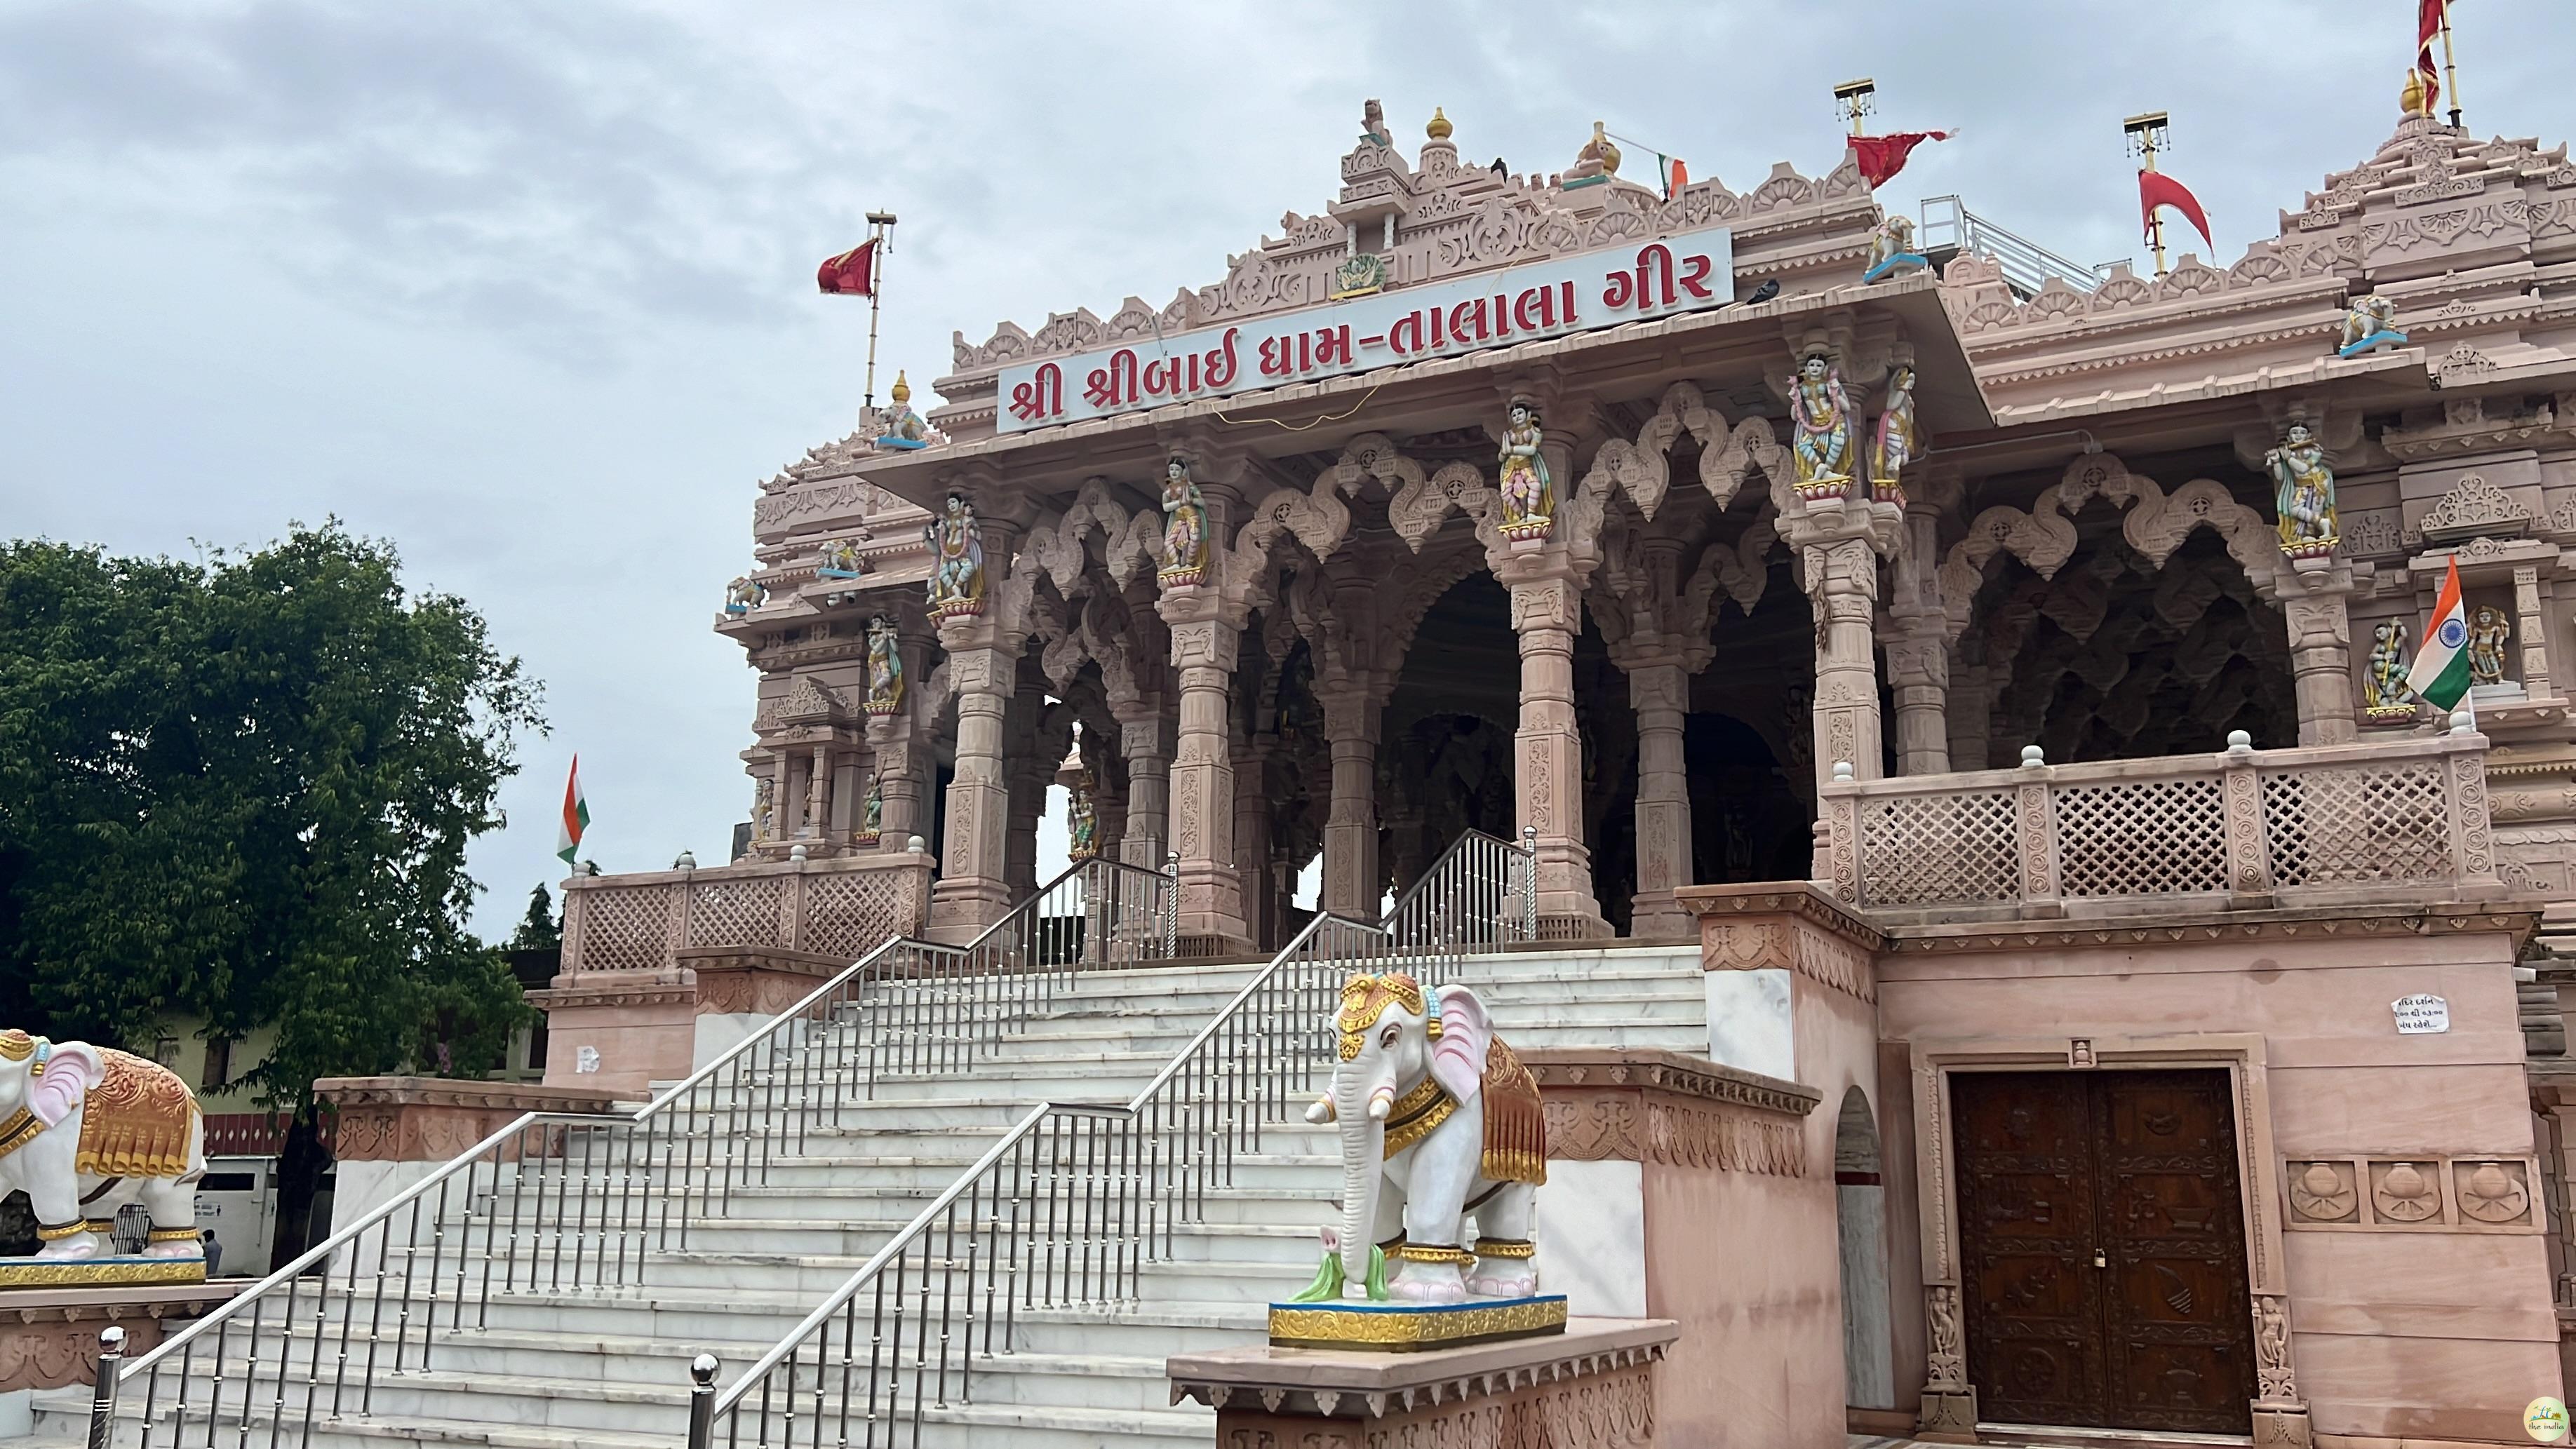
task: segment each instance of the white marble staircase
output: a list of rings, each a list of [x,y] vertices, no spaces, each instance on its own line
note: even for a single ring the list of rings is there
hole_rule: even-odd
[[[335,1449],[402,1441],[541,1449],[678,1445],[687,1424],[687,1362],[701,1350],[719,1356],[727,1382],[784,1337],[1039,1100],[1124,1101],[1142,1088],[1259,968],[1235,964],[1091,972],[969,1075],[893,1079],[771,1161],[764,1180],[736,1188],[722,1214],[695,1221],[686,1251],[652,1251],[642,1286],[496,1293],[455,1332],[442,1331],[429,1368],[386,1379],[365,1414],[313,1415],[309,1437],[299,1440],[311,1343],[299,1338],[293,1375],[278,1385],[273,1341],[250,1370],[252,1411],[242,1424],[240,1378],[229,1382],[217,1441],[267,1443],[282,1390],[286,1421],[277,1443]],[[1206,1445],[1214,1416],[1168,1403],[1162,1365],[1170,1353],[1259,1341],[1265,1303],[1302,1286],[1318,1259],[1317,1225],[1330,1217],[1339,1178],[1334,1133],[1297,1122],[1267,1128],[1262,1152],[1238,1158],[1231,1183],[1212,1190],[1200,1220],[1178,1225],[1169,1255],[1144,1264],[1138,1303],[1017,1311],[1009,1351],[973,1364],[970,1397],[923,1409],[918,1443],[936,1446]],[[1709,1037],[1696,950],[1615,948],[1584,951],[1514,951],[1469,958],[1455,977],[1480,991],[1507,1040],[1521,1047],[1626,1045],[1705,1053]],[[35,1443],[79,1444],[85,1431],[85,1391],[39,1397]],[[355,1358],[398,1330],[359,1324],[346,1349]],[[117,1443],[138,1443],[142,1405],[128,1398]],[[316,1392],[328,1404],[333,1341]],[[197,1443],[209,1428],[198,1414],[185,1442]]]

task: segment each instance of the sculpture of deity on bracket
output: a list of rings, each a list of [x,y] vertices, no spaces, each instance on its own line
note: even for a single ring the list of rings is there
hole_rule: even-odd
[[[1877,281],[1886,276],[1929,268],[1928,259],[1915,249],[1912,220],[1899,212],[1886,214],[1873,233],[1870,252],[1862,280],[1864,284]]]
[[[1187,460],[1176,454],[1168,459],[1160,506],[1167,517],[1164,533],[1164,561],[1157,578],[1165,590],[1196,588],[1206,581],[1210,558],[1208,515],[1203,495],[1192,478]]]
[[[2491,605],[2481,605],[2473,611],[2468,643],[2471,681],[2473,685],[2498,685],[2506,682],[2505,667],[2512,631],[2512,621],[2506,611]]]
[[[1499,533],[1517,547],[1534,548],[1543,544],[1552,529],[1555,499],[1551,472],[1540,448],[1545,436],[1536,404],[1526,397],[1515,397],[1510,404],[1506,429],[1499,454],[1500,470],[1497,489],[1503,513]]]
[[[868,630],[866,713],[877,716],[893,715],[901,708],[905,685],[896,626],[882,614],[871,620]]]
[[[1852,481],[1854,446],[1850,404],[1837,365],[1824,350],[1815,350],[1804,358],[1789,388],[1793,438],[1794,487],[1801,498],[1811,503],[1846,498]]]
[[[2322,449],[2305,423],[2291,423],[2281,447],[2266,452],[2264,462],[2274,484],[2280,541],[2284,555],[2295,561],[2330,558],[2338,541],[2334,475]]]
[[[853,837],[853,844],[861,846],[874,845],[882,839],[882,806],[881,777],[873,773],[862,806],[860,827]]]
[[[756,842],[772,839],[774,820],[774,780],[766,776],[756,779],[754,800],[751,809],[751,839]]]
[[[2377,725],[2411,724],[2418,716],[2412,691],[2406,683],[2409,667],[2406,651],[2406,626],[2402,620],[2384,620],[2375,627],[2365,675],[2365,722]]]
[[[955,616],[979,616],[983,612],[985,588],[985,557],[976,513],[960,494],[949,494],[943,514],[924,526],[924,532],[934,563],[927,590],[928,610],[934,620]]]
[[[1076,862],[1094,859],[1098,854],[1097,829],[1097,813],[1093,798],[1094,783],[1090,772],[1086,769],[1079,773],[1069,792],[1068,817],[1068,859]]]
[[[1902,485],[1903,468],[1921,452],[1913,391],[1915,378],[1912,365],[1898,364],[1892,371],[1885,400],[1873,437],[1870,472],[1873,498],[1903,507],[1907,500]]]
[[[764,604],[768,593],[767,586],[746,576],[738,576],[727,585],[724,611],[727,615],[739,617]]]
[[[2403,345],[2408,341],[2407,335],[2396,327],[2394,302],[2378,293],[2371,293],[2349,301],[2337,355],[2341,358],[2349,358],[2382,348]]]
[[[906,450],[919,450],[929,445],[930,437],[926,423],[910,406],[911,389],[901,369],[890,393],[891,407],[878,421],[882,429],[872,441],[876,447]]]

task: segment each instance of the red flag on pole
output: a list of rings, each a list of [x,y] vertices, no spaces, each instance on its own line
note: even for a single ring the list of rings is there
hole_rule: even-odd
[[[818,284],[822,293],[874,296],[873,264],[876,241],[872,239],[857,247],[823,261],[818,271]]]
[[[2214,253],[2215,246],[2205,212],[2193,193],[2169,175],[2141,169],[2138,174],[2142,209],[2142,225],[2152,235],[2154,211],[2160,206],[2171,206],[2194,226]]]
[[[2421,79],[2424,90],[2423,113],[2430,116],[2440,93],[2437,65],[2433,53],[2433,47],[2446,22],[2447,0],[2419,0],[2418,49],[2414,67]]]
[[[1923,142],[1945,140],[1957,133],[1950,131],[1921,132],[1849,137],[1849,146],[1866,181],[1874,189],[1883,185],[1901,171],[1914,148]]]

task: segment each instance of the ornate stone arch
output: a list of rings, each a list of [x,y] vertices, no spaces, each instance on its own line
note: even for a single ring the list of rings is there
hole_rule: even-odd
[[[1473,520],[1477,541],[1489,550],[1498,550],[1503,542],[1497,529],[1498,495],[1479,468],[1463,461],[1452,461],[1426,478],[1406,484],[1392,499],[1388,509],[1390,525],[1411,551],[1419,554],[1453,508]]]

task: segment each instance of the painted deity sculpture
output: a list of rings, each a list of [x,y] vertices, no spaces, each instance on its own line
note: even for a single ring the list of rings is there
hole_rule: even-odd
[[[1069,791],[1068,818],[1068,859],[1075,861],[1094,859],[1098,854],[1096,809],[1092,797],[1094,783],[1091,774],[1086,770],[1079,774]]]
[[[893,715],[901,708],[905,684],[896,626],[880,614],[871,621],[868,632],[866,713],[877,716]]]
[[[1502,509],[1501,535],[1514,543],[1534,546],[1544,541],[1552,528],[1554,505],[1553,479],[1541,449],[1544,437],[1539,411],[1531,400],[1516,398],[1511,404],[1499,456],[1500,468],[1498,491]]]
[[[1870,252],[1862,281],[1866,283],[1877,281],[1886,276],[1928,268],[1928,261],[1915,247],[1912,220],[1900,213],[1888,213],[1873,232]]]
[[[0,1195],[24,1189],[38,1225],[39,1261],[86,1260],[111,1251],[109,1235],[119,1208],[140,1201],[152,1214],[146,1257],[201,1260],[203,1249],[195,1219],[195,1190],[205,1171],[202,1118],[193,1096],[174,1072],[128,1053],[77,1042],[57,1043],[14,1029],[0,1032]]]
[[[766,776],[756,780],[755,796],[751,809],[751,837],[755,842],[772,838],[774,818],[774,781]]]
[[[2396,327],[2394,302],[2376,292],[2352,300],[2347,307],[2345,322],[2338,347],[2338,356],[2348,358],[2381,348],[2398,346],[2407,342],[2407,335]]]
[[[2375,627],[2365,675],[2365,720],[2375,724],[2410,723],[2417,717],[2413,693],[2407,684],[2406,629],[2403,620],[2384,620]]]
[[[2511,620],[2504,610],[2491,605],[2482,605],[2473,611],[2468,643],[2471,681],[2473,685],[2493,685],[2505,682],[2505,665],[2512,632]]]
[[[883,805],[880,777],[872,776],[861,808],[861,825],[854,837],[854,844],[865,845],[874,844],[882,838],[882,817]]]
[[[1334,1023],[1339,1059],[1328,1092],[1305,1113],[1310,1122],[1340,1124],[1344,1183],[1339,1226],[1325,1231],[1326,1259],[1300,1302],[1364,1298],[1419,1303],[1459,1302],[1471,1296],[1513,1298],[1536,1292],[1535,1193],[1546,1177],[1546,1131],[1540,1093],[1528,1069],[1498,1036],[1476,994],[1460,985],[1424,989],[1409,976],[1356,973],[1344,982]],[[1461,1234],[1471,1216],[1480,1234],[1469,1249]]]
[[[768,592],[766,586],[745,576],[738,576],[728,584],[724,609],[728,615],[741,616],[765,603]]]
[[[924,534],[934,560],[927,590],[929,611],[934,618],[980,615],[983,611],[985,587],[985,556],[975,511],[960,495],[950,494],[942,515],[925,526]]]
[[[1872,496],[1878,500],[1902,505],[1907,501],[1901,482],[1904,467],[1921,452],[1913,392],[1914,372],[1910,365],[1899,365],[1892,370],[1884,405],[1875,430],[1871,453]]]
[[[1206,581],[1210,550],[1207,510],[1202,492],[1192,479],[1186,459],[1176,455],[1168,459],[1160,506],[1167,517],[1164,532],[1164,561],[1157,578],[1165,589],[1195,588]]]
[[[1793,430],[1793,457],[1795,489],[1807,501],[1824,501],[1846,497],[1852,480],[1854,447],[1850,405],[1837,366],[1821,352],[1808,355],[1790,384],[1789,397]]]
[[[900,369],[890,394],[891,406],[879,420],[882,429],[873,441],[876,447],[916,450],[926,447],[930,440],[928,426],[910,406],[911,391],[904,373]]]
[[[2280,541],[2284,554],[2294,560],[2330,557],[2337,542],[2335,478],[2322,450],[2305,424],[2292,423],[2287,430],[2283,445],[2265,453],[2265,465],[2274,482]]]
[[[835,539],[827,542],[819,549],[817,572],[820,577],[841,578],[856,578],[864,573],[866,565],[854,539]]]

